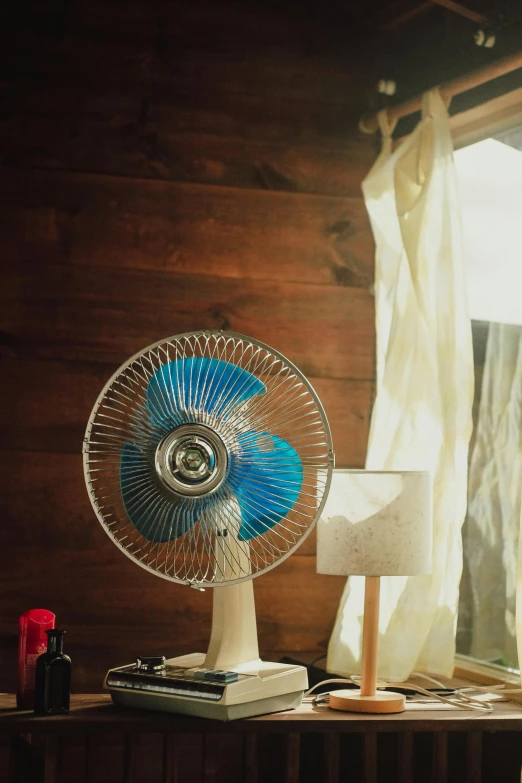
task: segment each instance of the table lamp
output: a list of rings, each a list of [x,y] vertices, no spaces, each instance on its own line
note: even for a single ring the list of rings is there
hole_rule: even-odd
[[[428,574],[431,570],[432,528],[432,506],[431,475],[426,472],[375,472],[360,470],[335,470],[329,495],[318,524],[317,541],[317,571],[322,574],[366,576],[362,644],[360,690],[341,690],[330,693],[330,706],[335,709],[358,712],[379,713],[399,712],[405,710],[405,697],[398,693],[376,690],[379,620],[380,577],[384,575],[398,576]]]

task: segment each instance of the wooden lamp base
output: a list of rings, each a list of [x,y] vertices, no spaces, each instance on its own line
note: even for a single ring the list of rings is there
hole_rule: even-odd
[[[365,713],[374,713],[379,714],[403,712],[405,709],[405,696],[401,694],[387,691],[377,691],[375,695],[367,696],[363,696],[360,691],[345,689],[330,692],[329,703],[330,708],[343,711]]]
[[[345,689],[331,692],[329,698],[329,706],[333,709],[351,712],[383,714],[390,713],[396,713],[405,711],[405,696],[399,693],[381,690],[377,690],[377,657],[379,622],[380,576],[366,576],[365,592],[361,668],[361,690],[351,690]]]

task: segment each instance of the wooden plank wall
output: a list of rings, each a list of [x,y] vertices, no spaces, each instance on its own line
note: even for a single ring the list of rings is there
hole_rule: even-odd
[[[190,329],[224,327],[261,339],[287,355],[309,376],[324,403],[332,426],[338,466],[363,466],[374,379],[373,245],[359,186],[374,157],[371,140],[357,135],[356,123],[361,110],[365,78],[345,34],[322,14],[317,18],[265,4],[216,2],[43,2],[17,6],[18,26],[11,38],[9,74],[2,96],[0,216],[2,245],[1,328],[2,385],[1,448],[0,691],[15,688],[17,617],[26,608],[43,606],[56,611],[74,661],[74,690],[98,690],[103,670],[145,652],[170,654],[205,649],[210,629],[211,592],[198,593],[153,577],[120,554],[96,522],[84,486],[80,451],[86,422],[100,388],[122,361],[155,340]],[[299,553],[255,583],[261,649],[267,651],[325,650],[344,579],[315,575],[314,538]]]

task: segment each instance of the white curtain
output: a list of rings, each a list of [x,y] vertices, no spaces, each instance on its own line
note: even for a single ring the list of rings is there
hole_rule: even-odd
[[[424,95],[422,119],[413,133],[392,152],[391,131],[383,112],[380,117],[383,140],[382,152],[362,185],[376,244],[377,393],[372,418],[366,468],[374,470],[429,469],[434,477],[434,543],[433,574],[425,577],[385,577],[382,581],[378,675],[390,679],[406,679],[413,669],[451,675],[453,669],[458,591],[462,565],[461,528],[466,510],[468,446],[472,428],[473,370],[471,328],[468,316],[458,197],[447,111],[437,90]],[[364,582],[363,577],[349,577],[329,645],[327,670],[344,674],[359,672]]]
[[[491,323],[489,330],[476,435],[470,466],[468,515],[466,525],[466,558],[469,565],[472,610],[471,629],[471,655],[484,660],[498,661],[517,666],[516,621],[516,598],[518,546],[522,489],[522,326]]]

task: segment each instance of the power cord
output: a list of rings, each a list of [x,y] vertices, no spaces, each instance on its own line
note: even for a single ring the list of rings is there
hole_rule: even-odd
[[[517,693],[522,693],[522,688],[514,689],[508,689],[503,685],[487,687],[475,686],[468,686],[455,689],[455,697],[451,698],[428,690],[416,684],[409,683],[378,682],[377,688],[405,687],[428,697],[457,708],[487,714],[493,712],[493,704],[487,700],[480,700],[470,695],[469,692],[481,692],[497,694],[501,697],[508,694]],[[319,687],[332,683],[360,684],[360,676],[354,675],[349,678],[332,678],[321,681],[304,693],[304,700],[318,704],[323,703],[329,694],[322,694],[310,699],[311,694]],[[446,686],[434,678],[423,673],[413,672],[412,676],[424,679],[444,690]]]
[[[496,694],[502,697],[505,695],[522,694],[522,687],[509,687],[509,683],[501,683],[501,684],[485,686],[474,685],[470,686],[465,686],[458,689],[458,692],[465,695],[469,691],[477,691],[485,693]],[[412,676],[423,678],[431,682],[439,687],[445,687],[442,683],[430,676],[419,672],[413,672]]]

